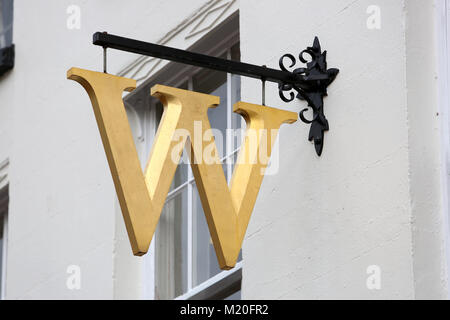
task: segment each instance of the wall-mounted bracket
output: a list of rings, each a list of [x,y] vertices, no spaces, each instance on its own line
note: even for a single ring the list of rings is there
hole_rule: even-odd
[[[319,40],[316,36],[313,46],[302,51],[299,56],[299,60],[306,64],[306,68],[297,68],[292,71],[300,80],[296,83],[283,83],[279,84],[279,95],[283,101],[288,102],[292,101],[295,95],[292,90],[297,91],[297,99],[308,101],[308,106],[312,108],[313,114],[312,120],[308,120],[304,115],[308,108],[303,109],[299,114],[300,118],[304,123],[311,124],[308,140],[314,141],[316,152],[320,157],[323,149],[324,137],[324,131],[329,130],[329,125],[324,113],[323,102],[323,97],[327,95],[327,88],[334,80],[340,70],[333,68],[327,70],[326,51],[322,52]],[[288,71],[284,64],[284,58],[288,58],[291,62],[290,68],[294,66],[296,62],[295,56],[289,54],[285,54],[280,58],[279,63],[280,68],[284,71]],[[284,95],[284,91],[291,91],[289,99]],[[304,54],[310,55],[311,61],[306,60]]]
[[[101,46],[105,49],[110,48],[177,62],[239,75],[277,83],[279,87],[279,93],[282,100],[290,103],[296,96],[291,91],[289,99],[284,95],[285,91],[295,90],[299,99],[306,100],[313,111],[313,120],[307,120],[304,115],[305,109],[300,112],[300,120],[311,125],[309,139],[314,141],[316,152],[320,156],[323,150],[324,132],[329,129],[328,123],[323,111],[323,97],[327,95],[327,87],[333,82],[339,71],[338,69],[327,69],[326,56],[326,51],[322,52],[318,38],[315,38],[313,46],[302,51],[299,56],[300,61],[306,64],[306,68],[299,68],[289,72],[283,63],[285,57],[291,60],[290,68],[295,65],[295,57],[290,54],[283,55],[279,63],[281,70],[277,70],[265,67],[205,55],[117,36],[97,31],[93,36],[93,44]],[[304,54],[308,54],[311,58],[311,62],[305,59]]]

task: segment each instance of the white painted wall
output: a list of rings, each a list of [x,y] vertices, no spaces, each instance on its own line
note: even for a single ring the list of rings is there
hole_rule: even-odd
[[[439,49],[447,40],[440,37],[442,27],[438,18],[444,1],[427,2],[412,0],[406,2],[406,51],[409,142],[410,186],[413,245],[415,295],[416,299],[439,298],[448,298],[448,243],[447,239],[449,234],[448,215],[448,205],[444,202],[448,197],[448,189],[441,185],[442,178],[448,175],[444,155],[449,143],[449,137],[448,132],[443,132],[444,121],[448,121],[442,116],[447,113],[450,105],[448,100],[439,106],[439,97],[443,97],[443,92],[439,90],[439,84],[446,81],[447,76],[446,63],[438,59]]]
[[[318,35],[328,53],[329,67],[338,67],[341,71],[329,90],[329,97],[325,103],[325,111],[330,123],[330,130],[326,135],[322,158],[316,158],[312,145],[305,140],[309,129],[306,125],[285,126],[280,135],[280,173],[276,176],[266,177],[255,208],[244,246],[243,297],[252,299],[347,298],[441,298],[447,296],[441,196],[440,144],[439,119],[436,115],[437,99],[435,20],[433,2],[380,0],[376,3],[381,9],[382,23],[380,31],[366,28],[367,8],[374,2],[361,0],[321,1],[284,1],[282,6],[272,1],[246,1],[241,3],[241,44],[243,60],[276,67],[278,57],[287,52],[297,54]],[[381,269],[381,290],[368,290],[366,286],[366,268],[377,264]],[[258,101],[260,83],[246,79],[243,83],[242,93],[245,100]],[[275,90],[268,90],[267,104],[298,111],[305,106],[301,101],[286,105],[280,102]]]
[[[341,70],[325,101],[325,111],[330,123],[322,157],[318,158],[307,138],[309,127],[300,123],[283,127],[280,133],[280,172],[264,180],[244,243],[243,294],[244,299],[273,298],[442,298],[447,296],[446,249],[443,199],[441,150],[443,145],[438,107],[438,70],[434,3],[416,0],[378,0],[382,16],[381,30],[366,29],[368,0],[285,0],[282,7],[278,1],[248,0],[234,3],[240,8],[241,53],[243,61],[277,68],[279,56],[289,52],[296,55],[318,35],[328,54],[329,66]],[[10,196],[7,299],[136,298],[151,297],[151,258],[136,258],[131,255],[122,220],[117,208],[114,188],[89,100],[83,88],[65,77],[66,70],[72,66],[101,70],[101,49],[90,44],[94,31],[104,31],[185,49],[201,38],[202,34],[185,38],[195,24],[195,15],[215,1],[197,0],[185,1],[135,0],[132,6],[117,0],[57,0],[35,1],[15,0],[14,41],[16,45],[16,66],[8,76],[0,79],[0,161],[9,157]],[[151,69],[152,63],[141,63],[142,68],[133,67],[136,56],[112,51],[109,56],[109,72],[139,78]],[[274,85],[267,84],[267,105],[298,111],[306,106],[303,102],[281,103]],[[244,78],[241,98],[248,102],[260,103],[260,82]],[[382,272],[381,290],[368,291],[366,268],[371,265],[379,265]],[[68,30],[66,9],[72,3],[81,7],[81,30]],[[67,290],[68,265],[80,265],[82,278],[80,290]]]

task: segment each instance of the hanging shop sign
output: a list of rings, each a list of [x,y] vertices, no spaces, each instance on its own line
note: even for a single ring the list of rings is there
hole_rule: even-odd
[[[214,139],[210,134],[211,127],[207,114],[208,109],[219,105],[219,97],[156,84],[149,93],[158,98],[164,106],[164,111],[145,170],[142,171],[122,97],[122,93],[136,88],[136,80],[107,74],[105,64],[104,73],[75,68],[71,68],[67,75],[69,79],[79,82],[85,89],[90,97],[120,204],[132,249],[135,255],[142,255],[147,252],[158,222],[185,145],[189,146],[190,162],[219,264],[222,269],[230,269],[235,266],[245,234],[280,126],[284,123],[295,123],[298,114],[262,105],[239,102],[232,109],[246,120],[246,132],[229,188],[227,183]],[[307,121],[301,112],[301,119],[312,124],[310,134],[316,145],[320,142],[320,153],[323,143],[323,132],[329,128],[323,113],[323,97],[326,93],[326,88],[334,79],[338,69],[326,70],[325,53],[321,52],[317,38],[313,46],[304,51],[316,60],[308,63],[308,68],[289,73],[280,61],[281,71],[201,55],[96,32],[93,43],[112,48],[155,56],[162,58],[258,78],[262,80],[279,82],[280,95],[285,101],[284,91],[295,89],[301,97],[307,100],[314,112],[313,121]],[[292,56],[284,55],[290,59],[294,60]],[[304,60],[302,53],[299,59]]]

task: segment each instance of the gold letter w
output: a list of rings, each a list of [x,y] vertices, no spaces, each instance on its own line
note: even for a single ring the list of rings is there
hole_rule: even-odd
[[[72,67],[68,72],[68,78],[79,82],[88,93],[91,100],[117,193],[134,255],[142,255],[147,252],[156,227],[182,152],[179,147],[180,141],[173,138],[176,130],[183,129],[189,132],[190,141],[201,140],[201,149],[191,142],[191,165],[220,267],[225,270],[235,266],[267,164],[258,157],[261,148],[266,148],[266,155],[269,156],[277,135],[267,133],[277,132],[282,123],[294,123],[298,114],[268,107],[241,102],[234,104],[234,111],[242,115],[247,122],[247,131],[266,132],[266,134],[256,134],[256,141],[246,134],[229,189],[217,152],[215,142],[206,141],[202,138],[207,130],[211,129],[207,114],[208,108],[219,105],[219,98],[215,96],[158,85],[151,88],[151,94],[159,98],[164,106],[164,111],[147,166],[143,175],[122,99],[123,90],[131,91],[137,86],[134,80]],[[213,145],[213,161],[203,161],[202,150]],[[194,122],[201,123],[201,137],[194,137]],[[181,138],[183,146],[187,140],[186,136]]]

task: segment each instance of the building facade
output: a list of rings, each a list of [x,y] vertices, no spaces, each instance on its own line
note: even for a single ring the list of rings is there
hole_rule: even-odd
[[[14,67],[7,65],[0,79],[0,179],[1,295],[3,299],[447,299],[449,295],[450,229],[449,220],[449,58],[450,1],[444,0],[283,0],[214,0],[168,1],[66,0],[24,1],[1,0],[0,49],[4,52],[14,44]],[[190,166],[184,162],[178,167],[149,252],[141,257],[133,256],[89,96],[80,85],[66,79],[66,73],[72,66],[102,72],[102,48],[92,45],[92,35],[99,31],[232,60],[279,69],[279,58],[288,52],[296,56],[319,37],[330,67],[340,68],[340,73],[329,87],[324,108],[331,128],[325,134],[323,154],[319,157],[308,139],[309,126],[300,121],[281,127],[270,167],[261,186],[236,267],[228,271],[220,271]],[[261,104],[262,81],[108,49],[107,73],[137,80],[138,87],[123,98],[138,154],[144,169],[163,111],[162,104],[148,93],[156,83],[219,96],[222,103],[208,114],[212,126],[223,135],[216,139],[226,178],[230,182],[241,139],[239,134],[230,136],[226,132],[246,127],[242,118],[232,112],[234,103],[240,101]],[[282,102],[276,84],[266,83],[265,105],[296,112],[308,107],[305,101]]]

